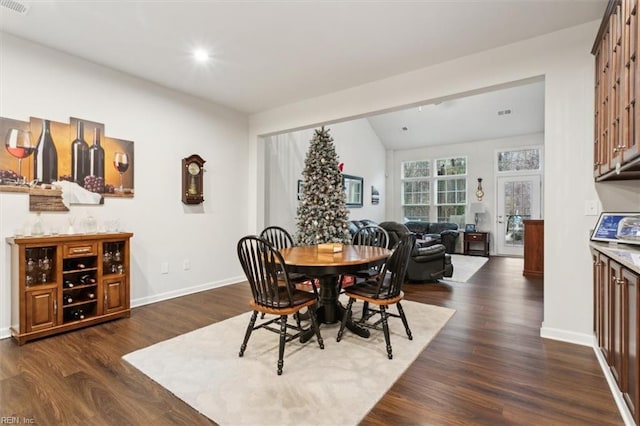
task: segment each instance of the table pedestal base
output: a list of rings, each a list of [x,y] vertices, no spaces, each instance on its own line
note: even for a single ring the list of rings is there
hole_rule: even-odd
[[[340,322],[346,313],[346,309],[338,302],[340,288],[338,280],[340,277],[330,276],[318,278],[320,286],[319,306],[316,311],[316,315],[318,320],[318,324],[332,324]],[[370,331],[358,325],[349,317],[346,326],[349,330],[361,337],[366,338],[370,337]],[[311,327],[301,335],[300,339],[301,343],[308,341],[314,334],[313,330]]]

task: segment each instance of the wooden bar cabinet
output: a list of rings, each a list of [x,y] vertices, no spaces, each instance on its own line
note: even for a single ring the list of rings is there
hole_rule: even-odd
[[[527,276],[542,277],[544,274],[544,220],[537,220],[529,219],[523,221],[524,227],[524,250],[523,248],[524,260],[523,275]]]
[[[129,275],[130,267],[130,243],[131,233],[100,233],[90,234],[20,237],[13,237],[6,239],[11,249],[11,336],[21,345],[27,341],[124,317],[130,317]]]

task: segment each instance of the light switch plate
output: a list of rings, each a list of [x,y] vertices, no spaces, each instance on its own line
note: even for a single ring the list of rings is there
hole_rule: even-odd
[[[585,202],[585,216],[597,216],[598,214],[598,201],[596,200],[588,200],[586,201]]]

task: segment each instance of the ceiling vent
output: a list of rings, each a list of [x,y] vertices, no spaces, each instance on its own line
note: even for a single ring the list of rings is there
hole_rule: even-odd
[[[13,0],[0,0],[0,7],[2,7],[24,15],[28,12],[30,7],[29,2],[21,2]]]

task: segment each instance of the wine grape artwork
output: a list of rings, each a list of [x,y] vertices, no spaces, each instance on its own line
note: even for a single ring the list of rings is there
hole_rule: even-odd
[[[105,198],[115,197],[130,198],[134,197],[134,142],[108,136],[103,123],[71,117],[68,123],[58,122],[43,118],[31,117],[28,122],[0,117],[0,134],[4,141],[4,149],[0,149],[0,192],[22,192],[30,195],[30,211],[68,211],[71,204],[103,204]]]

